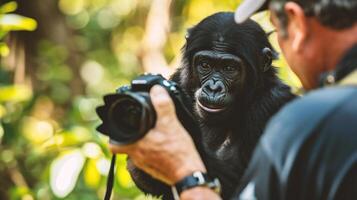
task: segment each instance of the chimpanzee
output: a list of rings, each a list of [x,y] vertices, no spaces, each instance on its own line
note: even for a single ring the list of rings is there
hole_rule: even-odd
[[[222,184],[222,195],[223,199],[229,199],[237,186],[243,173],[246,168],[253,150],[269,118],[273,115],[285,104],[296,97],[290,92],[289,87],[281,82],[276,73],[276,69],[272,66],[272,62],[277,56],[264,31],[256,22],[249,20],[242,24],[235,24],[234,19],[234,14],[229,12],[220,12],[206,18],[187,32],[186,43],[183,49],[183,56],[182,65],[173,75],[171,79],[177,82],[187,93],[191,97],[193,102],[192,111],[197,115],[203,136],[203,145],[209,158],[208,173],[219,178]],[[145,192],[156,195],[164,194],[164,199],[171,199],[170,188],[153,179],[148,175],[137,169],[129,160],[128,168],[137,186]]]

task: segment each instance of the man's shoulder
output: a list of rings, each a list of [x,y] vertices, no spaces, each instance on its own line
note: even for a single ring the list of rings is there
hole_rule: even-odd
[[[344,106],[346,102],[350,101],[353,99],[357,99],[357,87],[332,87],[328,88],[320,89],[309,93],[303,97],[292,102],[287,105],[273,117],[267,126],[265,132],[260,141],[261,144],[268,154],[272,154],[277,151],[284,152],[284,150],[293,145],[297,145],[298,146],[303,143],[309,136],[321,123],[323,121],[329,118],[335,114],[335,111]],[[350,112],[357,112],[357,109]]]
[[[270,124],[275,123],[280,123],[295,122],[291,125],[298,125],[303,124],[308,121],[312,118],[320,116],[324,114],[334,114],[332,113],[328,113],[327,109],[336,109],[340,106],[343,106],[346,101],[352,100],[357,101],[357,99],[350,99],[351,95],[357,94],[357,87],[331,87],[327,88],[319,89],[311,92],[300,98],[293,101],[281,109],[271,120]]]

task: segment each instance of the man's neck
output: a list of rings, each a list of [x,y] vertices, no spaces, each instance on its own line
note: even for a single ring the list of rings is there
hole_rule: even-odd
[[[357,44],[357,24],[352,27],[352,28],[341,30],[336,31],[330,29],[326,35],[323,46],[324,46],[324,54],[325,70],[323,71],[331,71],[335,69],[337,65],[341,60],[348,50]]]

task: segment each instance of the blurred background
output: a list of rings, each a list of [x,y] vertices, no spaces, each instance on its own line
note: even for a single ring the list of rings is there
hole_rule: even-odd
[[[75,200],[82,199],[91,200],[102,199],[105,191],[106,178],[110,163],[110,154],[106,146],[107,138],[100,135],[94,129],[100,122],[95,113],[95,107],[102,103],[101,99],[104,94],[112,92],[120,85],[129,83],[132,78],[143,72],[163,73],[167,78],[173,70],[180,65],[180,49],[183,45],[186,30],[207,16],[219,11],[234,11],[239,4],[239,0],[60,0],[18,0],[12,1],[0,0],[0,200],[43,200],[62,199]],[[135,186],[125,168],[126,156],[120,155],[117,164],[114,194],[113,199],[152,199],[143,195]],[[275,64],[279,69],[280,77],[296,89],[301,85],[281,57]],[[273,30],[269,22],[267,13],[262,13],[253,17],[269,32]],[[272,34],[271,39],[275,47],[279,50]]]

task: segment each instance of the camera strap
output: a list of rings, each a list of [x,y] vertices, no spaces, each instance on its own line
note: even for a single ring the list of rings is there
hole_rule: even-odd
[[[107,186],[105,195],[104,200],[110,200],[110,199],[112,192],[114,180],[114,173],[116,160],[116,156],[117,155],[113,154],[110,167],[107,180]]]

